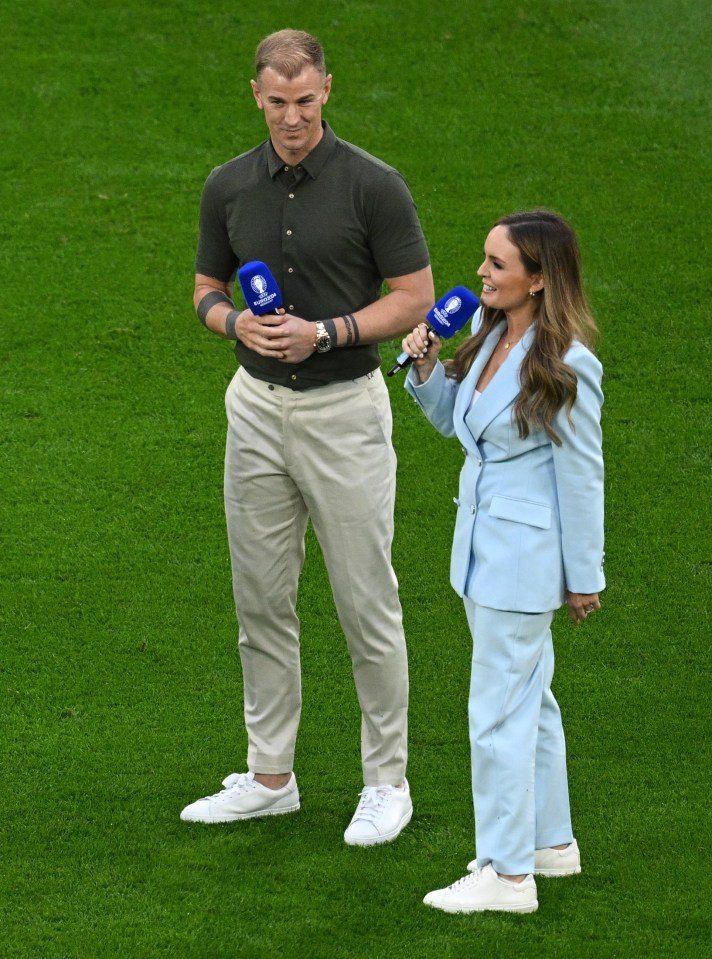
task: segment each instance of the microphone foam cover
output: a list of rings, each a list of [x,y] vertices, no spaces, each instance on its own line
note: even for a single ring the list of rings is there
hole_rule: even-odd
[[[253,314],[260,315],[273,312],[282,305],[282,297],[276,281],[266,264],[261,261],[251,261],[242,265],[238,271],[238,278],[246,303]]]
[[[427,314],[427,321],[430,327],[442,338],[449,338],[456,334],[473,316],[479,305],[479,300],[472,292],[463,286],[457,286],[438,300]]]

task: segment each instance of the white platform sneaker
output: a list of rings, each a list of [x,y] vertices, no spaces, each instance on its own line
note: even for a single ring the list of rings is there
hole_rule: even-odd
[[[575,838],[569,846],[564,849],[547,848],[535,850],[535,875],[546,877],[557,877],[573,875],[581,872],[580,852]]]
[[[428,893],[423,900],[425,904],[450,913],[465,913],[485,911],[501,911],[521,913],[531,913],[538,909],[536,882],[531,874],[519,883],[502,879],[490,864],[481,869],[476,869],[447,887]]]
[[[575,838],[565,849],[545,848],[535,850],[535,862],[534,875],[552,878],[572,875],[581,873],[580,852]],[[468,871],[475,871],[477,867],[477,860],[472,860],[468,865]]]
[[[403,789],[392,785],[366,786],[360,794],[361,798],[353,817],[344,835],[345,842],[350,845],[369,846],[394,840],[411,820],[413,810],[409,787],[406,779]]]
[[[287,785],[279,789],[271,789],[255,781],[253,772],[229,775],[223,782],[224,789],[216,794],[202,798],[184,808],[179,817],[184,821],[208,823],[223,823],[265,816],[284,814],[297,811],[300,807],[299,793],[293,772]]]

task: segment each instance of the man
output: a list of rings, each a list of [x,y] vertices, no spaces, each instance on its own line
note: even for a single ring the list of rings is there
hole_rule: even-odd
[[[434,295],[428,252],[409,191],[397,171],[336,136],[321,117],[332,86],[319,42],[302,31],[284,30],[266,37],[257,48],[253,94],[271,135],[266,142],[212,171],[202,196],[194,304],[203,324],[218,335],[234,339],[240,366],[226,394],[228,429],[225,468],[225,503],[243,672],[249,772],[227,776],[223,790],[189,805],[180,815],[185,821],[222,822],[297,811],[300,803],[293,762],[301,706],[298,621],[295,609],[307,521],[310,517],[326,563],[341,626],[347,639],[362,716],[363,793],[344,840],[351,845],[370,845],[394,839],[411,819],[412,806],[406,777],[408,679],[401,610],[391,560],[395,473],[388,394],[380,370],[377,343],[409,330],[431,307]],[[235,308],[230,296],[236,268],[251,260],[263,261],[276,278],[285,302],[276,315],[259,316]],[[380,297],[384,279],[389,291]]]

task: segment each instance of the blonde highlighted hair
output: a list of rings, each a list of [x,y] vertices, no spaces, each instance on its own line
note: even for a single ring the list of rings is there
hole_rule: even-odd
[[[526,272],[543,275],[544,287],[535,297],[534,340],[523,361],[520,370],[520,392],[514,404],[514,414],[521,438],[528,436],[531,429],[543,429],[554,443],[562,445],[553,425],[556,414],[563,406],[569,418],[577,393],[577,375],[562,359],[576,339],[593,350],[598,330],[583,289],[579,246],[573,228],[560,216],[545,209],[513,213],[503,217],[493,225],[506,227],[510,242],[518,248]],[[481,325],[477,332],[460,346],[452,360],[445,362],[447,375],[460,382],[466,375],[489,333],[505,316],[504,311],[483,307]]]
[[[261,41],[256,50],[255,61],[256,77],[258,81],[261,74],[266,68],[271,68],[287,80],[291,80],[299,76],[306,67],[312,66],[325,77],[325,60],[323,48],[317,39],[305,32],[291,29],[283,29],[268,36]]]

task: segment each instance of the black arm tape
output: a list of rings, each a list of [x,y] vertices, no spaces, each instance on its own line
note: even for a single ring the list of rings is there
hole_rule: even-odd
[[[357,322],[353,314],[345,314],[341,317],[344,321],[347,333],[347,339],[346,346],[357,345],[360,340],[360,334]]]
[[[236,340],[238,339],[236,331],[236,322],[240,314],[237,310],[233,309],[227,314],[225,322],[225,334],[228,339],[232,340]]]
[[[346,347],[351,346],[353,338],[352,326],[351,322],[351,318],[349,314],[344,314],[342,318],[344,322],[346,331]]]
[[[197,307],[196,311],[199,318],[202,323],[207,326],[207,315],[210,309],[218,303],[223,302],[233,305],[231,299],[226,293],[219,291],[212,291],[204,296],[200,301]]]
[[[335,323],[333,319],[326,319],[322,321],[325,328],[331,340],[332,348],[335,348],[337,345],[337,333]]]

